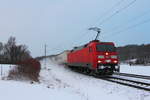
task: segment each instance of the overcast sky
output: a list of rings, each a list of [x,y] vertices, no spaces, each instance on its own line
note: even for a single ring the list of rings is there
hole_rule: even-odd
[[[26,44],[34,57],[36,56],[40,56],[44,54],[44,44],[47,44],[47,52],[49,55],[61,52],[61,51],[73,48],[75,46],[81,45],[95,38],[96,35],[95,32],[86,30],[90,27],[96,26],[101,28],[101,35],[99,39],[102,41],[110,41],[115,42],[116,46],[121,46],[129,44],[146,44],[150,43],[150,0],[0,0],[0,42],[6,42],[10,36],[16,37],[17,43],[22,44]],[[133,4],[130,2],[135,1]],[[128,7],[126,6],[131,5]]]

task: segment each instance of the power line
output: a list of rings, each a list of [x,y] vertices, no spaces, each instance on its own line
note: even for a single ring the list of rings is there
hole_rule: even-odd
[[[110,16],[100,22],[100,26],[101,25],[105,22],[112,18],[114,16],[126,9],[135,3],[137,0],[134,0],[129,3],[129,4],[118,10]],[[115,4],[115,5],[110,8],[112,9],[110,9],[107,11],[106,11],[104,16],[111,12],[115,7],[120,5],[124,0],[120,0],[120,1]],[[84,33],[83,36],[85,35]]]
[[[121,0],[119,1],[109,9],[105,12],[101,15],[103,16],[101,16],[97,19],[95,23],[96,23],[103,17],[109,14],[111,11],[122,3],[124,3],[122,2],[126,0]],[[91,24],[88,28],[92,26]]]
[[[116,31],[114,35],[114,33],[110,35],[112,35],[115,36],[122,33],[123,32],[127,31],[131,29],[139,26],[146,23],[150,22],[150,19],[147,19],[138,23],[127,27],[117,32]]]
[[[124,1],[126,0],[121,0],[119,1],[108,10],[102,15],[105,16],[112,11],[115,7],[120,5],[123,1]],[[79,35],[81,36],[78,36],[76,40],[78,40],[78,41],[82,39],[86,36],[87,32],[84,32],[86,33]],[[87,29],[92,26],[90,25]],[[69,43],[71,43],[70,41]],[[114,15],[113,14],[113,16],[114,16]],[[98,20],[99,20],[99,19],[98,18]],[[81,42],[80,41],[80,43],[81,43]]]
[[[118,2],[107,11],[102,15],[106,14],[104,15],[106,15],[112,11],[115,7],[121,5],[119,4],[124,3],[122,2],[126,0],[121,0]]]
[[[138,0],[134,0],[127,5],[119,10],[118,10],[110,16],[105,19],[101,21],[100,25],[101,25],[105,22],[112,18],[114,16],[122,11],[130,6]],[[121,4],[124,0],[120,0],[120,1],[116,3],[113,7],[112,6],[110,10],[109,8],[109,10],[105,12],[105,16],[106,15],[112,11],[115,7]],[[85,36],[87,33],[85,34],[84,32],[84,34],[80,36],[77,40],[78,40]],[[69,41],[69,43],[70,43],[70,42]]]
[[[124,1],[126,0],[121,0],[114,5],[102,15],[105,16],[112,11],[115,7],[119,5]],[[88,32],[87,31],[85,32],[79,36],[78,36],[76,40],[78,40],[78,41],[82,39],[86,36]],[[93,25],[91,24],[89,25],[88,25],[87,29]],[[98,18],[99,21],[100,18],[102,17]],[[96,20],[96,22],[97,22],[97,21]],[[80,41],[80,43],[81,43],[81,42]]]
[[[101,21],[99,25],[101,25],[109,20],[114,16],[128,8],[136,2],[138,0],[134,0],[132,1],[127,5],[120,9],[116,11],[111,15],[109,16],[105,19]]]
[[[148,11],[141,14],[135,17],[134,17],[127,22],[127,23],[131,22],[130,23],[135,21],[146,15],[150,13],[150,10],[148,10]],[[116,32],[116,28],[117,30],[120,26],[121,27],[125,26],[125,24],[121,25],[120,25],[113,27],[111,32],[111,34],[113,30],[114,31],[115,30]],[[110,34],[106,35],[109,36],[109,35]],[[106,33],[107,33],[107,32],[106,31]]]
[[[112,11],[115,7],[120,5],[123,1],[124,1],[126,0],[121,0],[114,5],[102,15],[105,16]],[[88,32],[86,32],[82,34],[78,37],[77,41],[78,39],[78,41],[82,39],[84,39],[82,38],[86,36]],[[88,25],[87,29],[93,25],[91,24],[89,25]],[[100,18],[102,17],[98,18],[99,21]],[[96,20],[96,22],[97,22],[97,21]],[[80,41],[80,43],[81,43],[81,42]]]

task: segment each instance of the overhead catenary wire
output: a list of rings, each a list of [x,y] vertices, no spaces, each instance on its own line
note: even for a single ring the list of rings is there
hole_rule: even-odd
[[[124,1],[126,0],[121,0],[116,3],[110,8],[106,11],[96,20],[95,24],[100,20],[106,16],[110,13],[113,11],[111,10],[113,10],[117,7],[123,3],[123,1]],[[92,22],[91,26],[90,24],[88,28],[94,25],[93,24]]]
[[[119,1],[108,10],[102,15],[105,16],[108,14],[115,8],[123,3],[123,1],[124,1],[126,0],[121,0]],[[115,13],[118,13],[123,10],[130,6],[131,4],[132,6],[132,2],[133,3],[137,0],[133,0],[133,1],[129,3],[129,4],[122,8],[117,11],[112,15],[109,17],[113,17],[113,16],[117,14]],[[87,32],[83,33],[85,34],[81,34],[78,38],[77,36],[78,39],[75,40],[79,40],[78,41],[82,39],[86,36]],[[103,19],[102,23],[104,21]],[[89,28],[88,26],[87,30]],[[70,41],[69,43],[71,43]],[[91,26],[91,25],[90,24],[90,26]],[[81,42],[80,41],[80,43],[81,43]]]
[[[98,20],[102,19],[100,18],[103,17],[104,17],[108,14],[113,10],[115,9],[113,8],[115,8],[121,4],[122,3],[124,3],[122,2],[126,0],[120,0],[116,3],[112,6],[112,7],[102,14],[104,16],[99,17],[96,21],[97,24]],[[82,39],[86,36],[87,36],[87,33],[89,32],[85,32],[79,36],[77,40],[78,40],[78,41]],[[87,29],[92,26],[93,26],[93,24],[89,24],[91,25],[88,25]],[[81,43],[81,42],[80,41],[80,43]]]
[[[119,31],[115,32],[112,33],[111,35],[111,36],[109,34],[109,37],[111,37],[113,36],[112,35],[115,36],[120,34],[124,32],[137,27],[143,24],[150,22],[150,19],[147,19],[138,23],[127,27]]]
[[[135,3],[137,0],[134,0],[132,1],[127,5],[118,10],[110,16],[101,21],[100,25],[101,25],[105,22],[112,18],[112,17],[126,9]],[[122,4],[123,1],[125,1],[125,0],[121,0],[118,2],[112,7],[111,8],[110,10],[106,11],[104,16],[111,12],[114,8]],[[77,38],[79,39],[75,39],[79,41],[81,38],[83,39],[87,33],[83,33],[85,34],[79,35],[81,36]],[[71,43],[70,41],[69,43]]]
[[[101,25],[105,23],[106,22],[119,13],[130,7],[130,6],[134,4],[137,0],[134,0],[132,1],[123,7],[116,11],[111,15],[102,20],[99,25]],[[104,16],[105,16],[112,11],[115,7],[120,5],[124,0],[120,0],[120,1],[115,4],[115,5],[110,8],[112,9],[109,9],[109,10],[105,12]],[[85,35],[84,33],[83,36]]]
[[[112,14],[106,18],[102,20],[99,24],[100,25],[104,24],[106,22],[119,13],[123,11],[128,8],[136,2],[138,0],[134,0],[132,1],[127,5],[116,11]]]
[[[150,14],[150,10],[147,11],[139,15],[134,17],[130,19],[129,20],[128,22],[125,23],[130,24],[131,22],[134,22],[146,15],[145,15]],[[106,33],[112,33],[113,31],[116,32],[116,30],[118,30],[119,29],[119,27],[122,27],[125,26],[125,24],[120,24],[120,25],[118,25],[112,28],[112,31],[111,32],[106,32]],[[104,36],[109,36],[109,34],[108,35],[104,35]],[[130,23],[129,22],[130,22]]]

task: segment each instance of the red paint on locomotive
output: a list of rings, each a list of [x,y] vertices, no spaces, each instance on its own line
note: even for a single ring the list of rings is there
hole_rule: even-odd
[[[83,46],[77,47],[75,47],[69,54],[68,52],[67,60],[68,66],[80,67],[84,67],[84,68],[86,67],[92,70],[101,70],[99,71],[103,70],[104,67],[109,70],[110,67],[110,70],[114,71],[115,70],[119,70],[114,66],[118,66],[118,56],[117,56],[118,54],[116,50],[116,48],[113,42],[100,42],[97,40],[95,40]]]

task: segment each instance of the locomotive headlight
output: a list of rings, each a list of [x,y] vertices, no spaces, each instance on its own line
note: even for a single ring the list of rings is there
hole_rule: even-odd
[[[98,63],[99,63],[103,62],[99,60]]]
[[[115,60],[114,63],[117,63],[119,61]]]
[[[107,53],[106,51],[105,55],[109,55],[108,51]]]
[[[112,55],[111,58],[113,59],[117,59],[117,56],[116,55]]]
[[[103,55],[99,55],[98,58],[103,59],[105,57]]]

